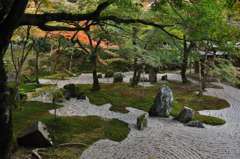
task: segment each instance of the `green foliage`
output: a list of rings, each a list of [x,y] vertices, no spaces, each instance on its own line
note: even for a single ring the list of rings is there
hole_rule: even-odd
[[[44,38],[36,38],[38,39],[34,39],[34,49],[36,52],[40,52],[44,53],[46,52],[50,52],[51,48],[51,43],[48,39]]]
[[[239,82],[237,78],[237,71],[236,69],[231,62],[232,61],[230,61],[226,59],[219,58],[216,60],[216,64],[212,70],[211,68],[210,75],[217,77],[223,81],[234,84],[237,84]]]

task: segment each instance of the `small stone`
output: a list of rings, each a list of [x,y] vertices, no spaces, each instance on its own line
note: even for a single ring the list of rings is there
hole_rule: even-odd
[[[184,125],[191,127],[204,128],[204,127],[203,123],[197,120],[193,121],[190,121]]]
[[[141,115],[137,118],[137,128],[138,130],[142,130],[147,127],[147,114],[146,113]]]
[[[185,106],[176,118],[176,120],[177,120],[183,123],[187,123],[187,122],[191,121],[194,115],[194,111],[190,108],[186,107]]]
[[[17,138],[17,141],[18,145],[26,147],[48,147],[53,145],[51,138],[49,136],[49,131],[48,133],[46,125],[39,121],[35,123],[32,126],[27,128],[22,134],[22,135]]]
[[[155,98],[154,103],[149,112],[149,115],[152,116],[165,117],[169,117],[171,111],[173,106],[173,94],[171,89],[167,86],[164,86],[160,88],[160,90]]]

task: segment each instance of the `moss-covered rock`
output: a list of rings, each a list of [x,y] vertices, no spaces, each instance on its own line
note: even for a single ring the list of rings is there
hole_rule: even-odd
[[[147,114],[145,113],[141,115],[137,118],[137,128],[138,130],[142,130],[147,127]]]

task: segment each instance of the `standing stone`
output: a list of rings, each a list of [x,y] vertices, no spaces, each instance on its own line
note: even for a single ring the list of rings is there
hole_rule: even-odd
[[[146,126],[147,128],[147,115],[146,114],[147,113],[143,114],[137,118],[137,129],[139,130],[143,130]]]
[[[49,131],[48,133],[46,125],[39,121],[35,123],[30,127],[28,128],[22,133],[22,135],[17,138],[18,145],[26,147],[48,147],[53,145],[51,138],[49,136]]]
[[[173,103],[173,94],[171,89],[167,86],[164,86],[160,88],[160,90],[155,98],[154,103],[149,112],[149,115],[152,116],[165,117],[169,117],[170,113],[172,109]]]
[[[176,118],[177,120],[183,123],[187,123],[187,122],[191,121],[194,115],[194,112],[191,108],[185,107],[183,109]]]

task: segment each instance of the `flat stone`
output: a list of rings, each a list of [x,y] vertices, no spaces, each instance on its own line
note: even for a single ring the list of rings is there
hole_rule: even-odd
[[[190,121],[184,125],[191,127],[201,128],[205,128],[202,122],[195,120],[197,121]]]

